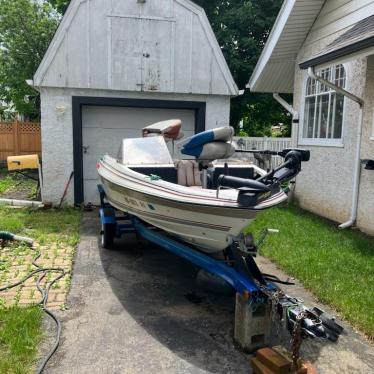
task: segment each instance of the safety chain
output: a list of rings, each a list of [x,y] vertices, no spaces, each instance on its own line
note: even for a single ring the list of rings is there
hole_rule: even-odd
[[[302,323],[306,316],[304,312],[301,312],[296,318],[294,328],[293,330],[291,343],[292,347],[292,359],[293,363],[292,366],[292,370],[296,371],[297,370],[299,366],[300,350],[302,342]]]
[[[286,295],[281,291],[277,291],[272,293],[269,295],[269,298],[271,306],[271,318],[272,322],[276,323],[276,316],[278,316],[278,306],[280,299],[284,297]]]

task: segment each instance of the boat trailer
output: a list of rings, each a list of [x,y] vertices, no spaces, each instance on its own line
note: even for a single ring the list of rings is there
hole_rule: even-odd
[[[239,317],[240,321],[236,321],[236,325],[242,325],[248,322],[248,317],[243,319],[243,315],[252,316],[252,313],[246,313],[244,309],[255,310],[264,309],[263,324],[268,326],[263,328],[269,333],[260,335],[267,338],[253,343],[253,336],[260,336],[252,333],[244,335],[235,328],[235,339],[246,351],[252,351],[268,344],[271,334],[269,325],[277,318],[277,323],[290,332],[293,340],[295,333],[299,331],[300,339],[307,338],[321,338],[336,342],[343,331],[343,327],[336,323],[334,318],[329,317],[321,310],[317,308],[308,308],[303,305],[301,300],[286,295],[275,283],[290,284],[272,276],[262,274],[254,260],[257,250],[252,238],[248,239],[243,234],[239,237],[233,237],[225,252],[225,259],[219,260],[211,257],[178,240],[167,235],[161,230],[150,225],[129,214],[120,212],[107,201],[106,194],[102,185],[98,185],[100,200],[101,243],[103,248],[110,249],[114,243],[114,239],[129,234],[135,234],[190,262],[199,268],[229,284],[237,294],[237,303],[236,320]]]

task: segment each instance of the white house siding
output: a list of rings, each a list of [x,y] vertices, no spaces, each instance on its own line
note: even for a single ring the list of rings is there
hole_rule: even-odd
[[[365,93],[364,97],[366,110],[365,109],[362,142],[362,148],[361,159],[374,159],[374,140],[369,140],[372,136],[374,127],[374,56],[369,56],[367,63],[367,73]],[[374,236],[374,171],[366,170],[363,168],[362,172],[360,193],[359,200],[358,218],[357,223],[362,230]]]
[[[74,170],[73,161],[73,144],[72,140],[73,136],[72,121],[72,96],[86,96],[118,98],[172,100],[199,101],[206,102],[206,128],[209,129],[229,124],[230,106],[230,97],[224,96],[147,93],[127,92],[103,90],[70,89],[54,88],[41,89],[42,121],[42,150],[44,185],[44,200],[47,202],[58,203],[70,174]],[[66,202],[69,204],[74,204],[74,186],[72,182]]]
[[[344,222],[348,220],[351,209],[353,177],[358,121],[358,105],[346,98],[345,115],[343,133],[343,147],[299,146],[311,150],[311,161],[305,164],[297,180],[296,195],[302,207],[338,222]],[[303,125],[304,95],[307,73],[299,69],[298,64],[321,52],[325,47],[360,20],[374,13],[374,1],[367,1],[357,0],[353,1],[331,0],[326,2],[298,55],[296,67],[294,105],[301,115],[300,132]],[[373,232],[374,222],[374,213],[373,206],[368,201],[370,197],[374,196],[373,172],[363,171],[358,224],[363,230]],[[345,64],[347,72],[347,89],[358,96],[363,97],[365,93],[366,75],[366,58],[355,60]],[[368,104],[365,113],[365,135],[367,137],[369,123],[372,116],[372,105]],[[364,140],[364,146],[362,155],[367,157],[373,150],[373,144],[365,145],[369,141]],[[365,99],[374,98],[368,85],[366,92]],[[293,137],[294,144],[298,144],[297,136],[298,132],[294,126]],[[373,158],[373,152],[369,158]]]

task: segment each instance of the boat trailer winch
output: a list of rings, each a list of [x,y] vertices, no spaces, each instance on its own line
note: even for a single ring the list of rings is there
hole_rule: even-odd
[[[317,308],[308,308],[299,300],[286,295],[276,284],[292,284],[288,281],[284,282],[276,277],[262,273],[254,260],[257,250],[253,237],[240,236],[231,238],[231,242],[224,252],[225,258],[220,261],[199,251],[191,246],[167,235],[163,231],[152,226],[129,214],[120,212],[107,201],[105,192],[102,186],[98,185],[101,204],[99,216],[101,224],[102,247],[107,248],[112,248],[115,238],[120,238],[124,235],[131,234],[136,234],[164,249],[190,262],[199,268],[225,281],[247,302],[252,305],[266,304],[271,305],[271,309],[278,317],[279,324],[284,324],[292,335],[297,324],[301,322],[301,338],[322,338],[335,342],[343,331],[343,327],[321,310]]]

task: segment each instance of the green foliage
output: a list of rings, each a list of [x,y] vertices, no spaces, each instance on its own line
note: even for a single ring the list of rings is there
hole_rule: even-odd
[[[254,232],[258,238],[264,228],[280,229],[279,234],[269,235],[261,248],[262,253],[275,262],[289,274],[297,278],[318,297],[320,301],[330,304],[346,319],[367,334],[370,338],[374,338],[374,300],[373,296],[374,280],[373,274],[374,262],[373,248],[374,244],[374,239],[356,231],[348,230],[342,231],[330,222],[291,205],[288,209],[284,208],[272,209],[260,215],[250,227],[250,231]]]
[[[278,102],[273,99],[272,95],[246,92],[245,96],[243,98],[244,103],[243,114],[243,129],[252,136],[272,136],[271,127],[281,123],[287,127],[281,135],[286,137],[291,135],[291,120],[292,118],[288,112],[282,108]]]
[[[24,114],[31,119],[38,119],[40,110],[40,102],[38,93],[26,84],[26,79],[32,79],[49,45],[58,24],[58,19],[57,15],[49,4],[32,0],[0,0],[0,99],[7,103],[12,103],[18,112]],[[30,96],[29,103],[25,102],[25,96]]]
[[[67,9],[68,6],[70,2],[70,0],[48,0],[48,4],[49,2],[55,10],[56,9],[60,14],[64,14]]]

